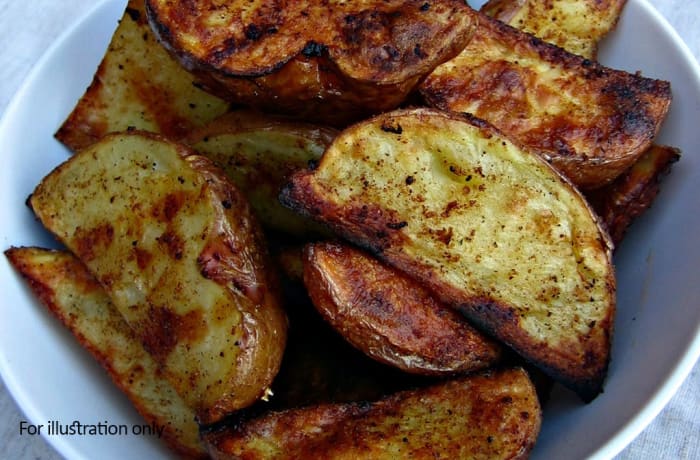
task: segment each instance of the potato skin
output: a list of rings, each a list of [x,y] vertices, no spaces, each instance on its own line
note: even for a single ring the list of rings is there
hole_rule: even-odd
[[[83,347],[89,351],[107,372],[117,387],[124,392],[145,420],[163,428],[163,441],[182,458],[203,459],[207,457],[199,438],[199,430],[194,413],[177,394],[172,386],[159,375],[158,365],[144,348],[112,303],[104,289],[77,258],[68,252],[29,247],[14,247],[4,251],[7,258],[28,283],[30,287],[47,309],[67,327]]]
[[[464,313],[474,325],[502,341],[557,380],[575,390],[585,400],[591,400],[601,391],[608,365],[615,308],[615,282],[611,241],[580,192],[541,158],[515,144],[489,124],[469,116],[427,109],[397,110],[357,124],[343,131],[326,151],[317,168],[296,173],[279,198],[285,204],[330,225],[337,234],[366,249],[428,287],[442,301]]]
[[[161,366],[162,372],[196,414],[201,424],[216,421],[232,411],[249,405],[262,396],[278,370],[286,338],[286,318],[279,304],[276,276],[270,269],[263,235],[245,199],[212,162],[183,146],[151,133],[131,132],[111,135],[74,155],[43,179],[28,201],[40,221],[83,262],[109,294],[114,304],[147,350]]]
[[[326,242],[307,245],[304,250],[304,283],[317,310],[346,340],[372,358],[411,373],[430,375],[446,375],[472,372],[492,366],[501,357],[501,346],[469,325],[462,316],[436,300],[434,296],[422,286],[395,269],[385,265],[364,252],[341,243]]]
[[[399,458],[432,459],[436,458],[507,459],[522,459],[527,457],[535,442],[541,426],[541,409],[532,383],[523,369],[506,369],[451,380],[429,387],[397,393],[375,402],[347,404],[330,404],[270,413],[251,420],[240,420],[218,430],[203,433],[203,439],[213,459],[279,459],[322,458],[346,459],[369,458],[387,460]]]
[[[670,172],[672,165],[681,159],[681,153],[679,149],[674,147],[661,145],[652,145],[632,167],[607,186],[588,192],[586,195],[593,208],[600,217],[613,242],[616,246],[621,243],[630,225],[642,214],[651,207],[660,190],[660,182],[666,174]]]
[[[209,89],[223,98],[267,111],[279,111],[322,123],[341,125],[369,114],[397,107],[425,75],[438,65],[457,54],[466,44],[473,30],[472,11],[462,0],[413,1],[409,0],[338,2],[330,6],[324,2],[260,1],[252,3],[243,0],[227,2],[224,6],[210,0],[188,2],[171,2],[163,0],[146,0],[146,8],[151,26],[160,40],[186,67],[205,79]]]
[[[469,113],[490,123],[526,148],[539,154],[581,189],[593,189],[609,183],[631,166],[650,146],[668,112],[672,97],[669,83],[605,67],[595,62],[573,54],[479,13],[477,29],[471,41],[457,57],[439,66],[421,84],[419,90],[428,105],[444,110]]]

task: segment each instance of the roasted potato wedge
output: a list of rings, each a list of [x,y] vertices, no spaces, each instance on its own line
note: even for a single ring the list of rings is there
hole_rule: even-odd
[[[271,413],[249,421],[242,421],[202,435],[213,459],[288,459],[315,458],[355,459],[359,458],[388,459],[404,458],[431,459],[437,458],[508,459],[526,458],[538,435],[541,423],[541,409],[532,383],[523,369],[507,369],[449,381],[430,387],[398,393],[376,402],[349,404],[331,404]]]
[[[658,145],[654,145],[626,172],[606,187],[589,192],[587,196],[594,210],[601,216],[602,222],[616,245],[622,241],[630,225],[651,206],[659,191],[659,184],[661,180],[670,169],[672,164],[680,160],[680,150],[674,147]]]
[[[173,451],[184,458],[208,458],[199,438],[199,427],[195,421],[195,415],[169,383],[160,377],[158,365],[144,348],[114,306],[103,288],[92,276],[81,262],[69,252],[25,247],[7,249],[5,253],[10,262],[27,281],[32,290],[43,304],[67,327],[84,348],[88,350],[106,370],[115,384],[126,394],[140,414],[150,423],[154,422],[164,430],[162,438]]]
[[[295,236],[328,235],[327,231],[316,223],[290,211],[278,202],[279,190],[292,172],[306,167],[309,162],[318,160],[337,133],[334,129],[310,124],[291,121],[289,119],[242,110],[228,113],[188,135],[184,141],[198,152],[216,162],[245,196],[263,226]]]
[[[162,373],[196,414],[200,423],[212,423],[232,411],[251,404],[263,395],[278,370],[286,337],[286,318],[279,304],[275,275],[269,269],[265,244],[261,231],[244,198],[212,162],[181,145],[151,133],[133,132],[110,135],[74,155],[44,178],[30,197],[29,203],[41,222],[82,261],[105,289],[115,305],[146,349],[160,365]]]
[[[575,184],[584,190],[604,186],[626,170],[649,148],[667,113],[671,100],[670,83],[608,68],[538,39],[480,13],[476,33],[459,56],[438,67],[420,86],[420,92],[429,105],[445,110],[470,113],[489,122],[527,148],[536,152],[549,161]]]
[[[330,6],[325,2],[228,1],[224,3],[207,0],[176,2],[164,0],[146,0],[146,7],[150,23],[160,40],[186,68],[207,79],[208,88],[225,99],[255,107],[264,111],[281,112],[325,124],[342,125],[370,114],[396,108],[424,77],[438,65],[456,55],[467,43],[473,30],[472,10],[461,0],[436,0],[431,2],[408,0],[337,2]]]
[[[523,31],[529,32],[568,51],[594,59],[598,43],[617,22],[626,0],[593,1],[583,0],[567,0],[556,2],[541,2],[529,0],[490,0],[480,10]],[[680,157],[679,149],[668,146],[652,145],[633,165],[612,183],[585,193],[617,247],[632,222],[648,209],[658,193],[660,180],[670,168]]]
[[[57,132],[55,137],[73,151],[87,147],[108,133],[124,131],[131,128],[161,133],[172,139],[178,139],[193,129],[228,111],[229,104],[201,89],[195,77],[184,69],[156,40],[148,24],[143,0],[130,0],[90,86]]]
[[[489,0],[482,7],[480,11],[492,17],[567,50],[572,53],[590,59],[596,59],[598,44],[616,25],[626,0]]]
[[[407,374],[393,367],[384,365],[370,358],[346,342],[319,314],[311,302],[302,283],[282,278],[284,304],[289,318],[288,339],[280,370],[271,386],[272,396],[245,410],[247,415],[263,414],[272,410],[283,410],[319,404],[375,400],[394,392],[424,385],[435,380],[426,377]]]
[[[474,324],[503,341],[556,379],[573,389],[585,400],[591,400],[601,390],[608,363],[615,306],[615,276],[611,260],[612,244],[582,195],[542,158],[516,145],[489,124],[469,116],[427,109],[412,109],[388,113],[357,124],[342,132],[325,152],[317,168],[296,173],[280,195],[283,204],[329,224],[338,234],[367,249],[429,287],[439,299],[463,312]]]
[[[494,365],[502,355],[500,345],[470,326],[460,314],[442,304],[424,287],[394,268],[385,265],[364,252],[341,243],[327,242],[306,245],[304,252],[304,281],[313,304],[325,319],[351,344],[372,358],[410,373],[429,375],[445,375],[474,372]]]

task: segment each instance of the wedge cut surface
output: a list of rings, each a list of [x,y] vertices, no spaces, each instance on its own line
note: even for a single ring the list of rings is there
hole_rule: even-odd
[[[541,422],[541,410],[532,382],[522,369],[514,368],[452,380],[417,390],[400,392],[377,401],[365,403],[326,404],[291,410],[270,413],[249,421],[243,420],[202,436],[213,459],[279,459],[320,458],[348,459],[367,458],[387,460],[399,458],[432,459],[438,458],[503,459],[525,459],[533,446],[539,433]]]
[[[199,127],[227,111],[230,104],[202,90],[197,79],[177,62],[157,41],[148,24],[143,0],[130,0],[89,87],[56,133],[56,138],[73,151],[83,149],[109,133],[124,131],[130,128],[160,133],[172,139],[178,139],[194,128]]]
[[[82,346],[87,349],[106,370],[118,388],[124,392],[142,416],[149,422],[163,428],[163,439],[168,446],[184,458],[206,458],[206,453],[199,439],[199,427],[195,421],[195,414],[178,395],[170,384],[158,375],[158,365],[145,350],[114,306],[103,288],[92,276],[81,262],[70,252],[24,247],[8,249],[5,253],[12,264],[25,279],[38,298],[71,332]]]
[[[105,289],[116,307],[147,350],[161,366],[163,374],[197,415],[201,423],[212,422],[234,410],[251,404],[263,394],[278,370],[286,335],[286,318],[279,305],[275,278],[268,270],[265,244],[260,230],[241,194],[211,162],[182,146],[152,134],[133,132],[111,135],[74,155],[44,178],[30,198],[30,205],[45,227],[55,234],[87,267]]]
[[[353,126],[341,133],[326,151],[317,168],[296,173],[281,194],[282,203],[327,223],[339,234],[364,247],[431,288],[442,301],[464,312],[471,320],[589,400],[601,390],[608,363],[615,304],[615,278],[611,258],[611,242],[582,196],[570,183],[536,155],[523,150],[485,122],[469,117],[426,109],[390,112]]]
[[[511,26],[532,34],[547,42],[552,43],[573,53],[591,59],[595,59],[599,42],[615,27],[626,0],[490,0],[481,7],[480,11]]]

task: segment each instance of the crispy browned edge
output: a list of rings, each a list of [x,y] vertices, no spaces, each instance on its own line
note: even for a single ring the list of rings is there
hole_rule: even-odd
[[[493,308],[493,303],[487,299],[466,298],[458,289],[451,288],[435,280],[429,269],[416,266],[405,253],[392,253],[391,261],[385,251],[397,235],[390,213],[367,212],[355,219],[346,217],[341,225],[334,221],[334,216],[344,215],[344,210],[317,195],[310,184],[316,165],[311,165],[309,169],[296,172],[280,192],[280,201],[291,209],[325,223],[338,235],[421,281],[443,302],[465,314],[472,323],[489,336],[496,337],[507,343],[512,343],[512,338],[518,337],[520,344],[518,353],[551,377],[577,393],[583,401],[590,402],[602,391],[609,364],[615,313],[615,305],[609,308],[605,318],[597,322],[597,328],[604,332],[586,352],[588,360],[583,367],[562,366],[558,357],[551,353],[545,359],[540,347],[519,331],[516,318],[510,308]],[[441,116],[469,123],[499,135],[504,135],[489,123],[470,115],[439,111],[434,109],[422,109],[418,111],[435,113]],[[612,260],[612,243],[607,233],[600,225],[599,219],[586,200],[581,200],[591,211],[591,217],[598,222],[607,251],[608,260]],[[374,123],[391,114],[384,114],[346,128],[350,131],[365,123]],[[603,282],[613,290],[617,284],[612,270],[610,277]],[[576,189],[566,178],[561,177],[571,188]],[[391,113],[411,112],[399,110]]]
[[[480,9],[480,11],[492,17],[517,28],[522,29],[539,37],[545,39],[538,34],[539,30],[536,23],[515,24],[511,22],[515,15],[524,7],[528,4],[544,2],[541,0],[488,0]],[[586,0],[592,7],[597,9],[600,14],[607,14],[610,19],[609,28],[600,31],[600,35],[588,36],[588,43],[587,52],[583,56],[591,59],[595,59],[597,54],[599,41],[612,30],[616,27],[621,12],[626,4],[627,0]],[[560,26],[559,30],[560,36],[566,36],[567,31],[561,25],[563,23],[552,18],[552,23]],[[566,49],[567,48],[557,41],[551,41],[556,45]]]
[[[199,423],[212,423],[228,415],[232,410],[251,405],[263,395],[279,369],[284,349],[288,323],[279,298],[278,276],[271,263],[264,234],[244,196],[213,162],[181,143],[173,141],[160,134],[137,130],[131,130],[125,133],[109,133],[98,142],[109,142],[111,138],[126,135],[141,136],[171,145],[186,162],[206,178],[207,185],[220,200],[224,218],[237,223],[242,231],[237,234],[229,232],[212,236],[196,261],[200,268],[202,276],[224,286],[233,285],[252,302],[254,313],[259,316],[256,325],[277,328],[277,333],[271,330],[248,332],[253,337],[267,336],[270,342],[264,353],[257,347],[247,348],[238,358],[239,370],[238,375],[255,374],[255,382],[249,382],[244,391],[222,395],[217,402],[210,407],[194,407]],[[172,343],[169,330],[158,324],[156,318],[152,318],[137,327],[137,335],[151,355],[158,361],[167,351],[167,344]],[[75,243],[75,255],[82,260],[92,253],[95,234],[90,234]],[[70,159],[55,168],[54,173],[66,167]],[[264,358],[266,373],[260,373],[261,358]],[[26,202],[33,211],[33,193]],[[255,269],[255,274],[245,271],[251,267]],[[105,227],[98,230],[108,232],[110,228]],[[250,257],[254,262],[243,260]]]
[[[660,145],[653,145],[630,169],[620,176],[612,183],[599,189],[588,192],[587,197],[595,211],[600,215],[604,226],[607,230],[616,246],[621,243],[630,225],[651,206],[660,190],[660,183],[664,176],[670,171],[672,164],[680,159],[681,153],[679,149],[675,147]]]
[[[362,435],[362,430],[377,423],[381,427],[382,421],[396,417],[397,412],[411,404],[423,404],[433,398],[447,397],[454,394],[468,399],[470,426],[484,430],[484,437],[458,440],[438,429],[432,434],[452,442],[447,446],[426,438],[418,442],[424,444],[409,453],[411,458],[455,458],[463,447],[473,448],[473,455],[482,454],[485,447],[500,443],[499,433],[513,438],[506,441],[507,452],[501,452],[493,458],[526,459],[535,444],[542,424],[542,410],[532,381],[524,370],[516,367],[490,370],[477,374],[450,379],[427,387],[397,392],[379,400],[340,404],[324,404],[288,410],[269,412],[260,416],[250,418],[243,416],[218,427],[211,427],[202,431],[202,438],[212,458],[219,460],[238,458],[250,460],[262,458],[257,452],[248,452],[240,458],[236,453],[250,443],[254,446],[256,438],[274,439],[284,452],[280,459],[303,457],[343,455],[343,449],[349,447],[383,459],[395,458],[396,453],[383,451],[384,456],[374,449]],[[521,423],[516,430],[503,430],[502,410],[514,404],[519,406]],[[497,401],[489,401],[491,393],[499,394],[511,385],[528,389],[522,397],[515,399],[510,395],[503,396]],[[389,431],[382,431],[379,437],[407,444],[407,439],[398,440],[402,422],[398,420]],[[446,447],[450,452],[439,450]]]
[[[629,169],[615,179],[612,183],[586,193],[587,198],[598,215],[616,247],[621,243],[630,225],[651,206],[659,192],[660,182],[665,175],[670,172],[671,165],[680,159],[680,150],[675,147],[660,145],[652,145]],[[504,22],[508,23],[521,7],[531,0],[489,0],[483,6],[480,11]],[[611,28],[615,27],[627,0],[609,0],[598,3],[596,7],[614,15],[611,22]],[[566,23],[557,22],[558,27],[565,33]],[[531,25],[526,22],[523,27],[531,29]],[[597,41],[593,49],[597,49]],[[514,24],[510,25],[521,28]]]
[[[146,18],[144,0],[129,0],[119,26],[111,40],[109,46],[96,71],[88,88],[54,135],[57,140],[62,143],[72,151],[76,151],[87,147],[101,138],[108,133],[108,125],[96,122],[92,115],[95,110],[99,111],[104,109],[101,95],[105,85],[104,80],[108,65],[107,59],[111,58],[109,50],[118,45],[120,38],[117,34],[122,26],[121,21],[132,21],[138,28],[143,30],[143,42],[156,42]],[[131,75],[128,81],[132,88],[138,95],[140,101],[151,107],[149,114],[157,117],[156,122],[161,133],[173,139],[178,139],[194,128],[194,123],[172,110],[168,104],[168,97],[175,97],[163,92],[163,88],[149,86],[147,75]],[[194,86],[200,85],[192,74],[192,82]],[[134,127],[124,125],[120,129],[126,130]],[[163,50],[163,57],[170,58],[167,53]],[[139,69],[140,73],[145,73],[144,69]],[[205,93],[202,89],[202,94],[213,97]],[[128,64],[135,66],[132,62]],[[182,69],[184,75],[186,71]]]
[[[303,280],[314,306],[330,325],[354,346],[372,358],[410,373],[429,375],[445,375],[474,372],[491,366],[499,361],[502,351],[499,344],[476,330],[458,313],[439,302],[428,290],[406,275],[359,250],[341,242],[321,242],[305,245],[303,257]]]
[[[619,130],[618,136],[637,137],[637,144],[634,149],[622,152],[601,150],[594,156],[583,156],[566,146],[558,146],[555,138],[542,137],[549,133],[556,134],[557,125],[535,135],[513,133],[504,128],[505,133],[525,147],[543,156],[581,189],[593,189],[608,184],[628,168],[650,147],[662,124],[669,109],[672,97],[670,82],[646,77],[606,67],[592,60],[572,54],[565,50],[481,13],[477,12],[478,25],[473,42],[481,35],[496,41],[517,52],[537,56],[545,62],[567,69],[579,69],[581,77],[591,81],[605,81],[604,93],[615,100],[615,112],[608,122],[619,124],[625,129]],[[419,92],[429,106],[448,111],[455,110],[454,100],[459,100],[459,76],[453,78],[454,82],[444,85],[429,76],[420,85]],[[475,114],[500,128],[500,121],[491,119],[487,115]],[[639,98],[646,95],[649,100],[644,102]],[[500,78],[495,74],[491,78]],[[460,82],[463,86],[469,82]]]
[[[174,6],[175,12],[168,12],[158,0],[146,0],[146,10],[152,29],[159,40],[185,67],[197,75],[211,92],[233,102],[247,104],[267,111],[289,113],[301,118],[340,126],[372,114],[397,107],[428,72],[460,52],[474,31],[473,10],[462,0],[380,2],[360,10],[351,2],[339,3],[329,10],[323,2],[307,2],[303,8],[293,3],[255,5],[256,10],[247,18],[248,24],[234,24],[228,38],[220,43],[210,44],[201,24],[191,24],[199,9],[209,8],[210,0]],[[195,36],[196,44],[183,45],[181,34],[184,30]],[[256,55],[247,63],[237,55]],[[439,13],[450,21],[430,20]],[[285,19],[285,14],[298,16]],[[310,25],[309,20],[320,21]],[[256,54],[250,50],[264,51]]]
[[[131,389],[123,385],[124,375],[117,373],[111,365],[112,359],[107,353],[94,346],[75,326],[75,320],[70,316],[65,315],[62,309],[58,307],[54,301],[54,292],[50,285],[42,277],[37,276],[32,265],[27,263],[23,254],[25,250],[46,249],[30,247],[12,247],[3,251],[10,262],[25,280],[40,302],[65,326],[69,329],[75,338],[98,362],[108,374],[113,382],[128,398],[142,417],[150,423],[154,422],[163,427],[163,441],[175,452],[183,458],[199,459],[208,458],[204,452],[195,450],[181,443],[178,436],[169,423],[163,423],[141,404],[140,399],[132,393]],[[97,291],[103,291],[102,287],[79,260],[66,251],[54,251],[65,255],[62,259],[62,270],[69,274],[76,283],[84,287],[82,292]],[[124,332],[129,330],[125,323]],[[133,341],[137,342],[135,335]],[[80,295],[80,291],[75,294]]]

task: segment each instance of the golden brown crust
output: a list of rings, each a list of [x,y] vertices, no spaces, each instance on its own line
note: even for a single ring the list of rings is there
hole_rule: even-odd
[[[199,428],[194,419],[194,412],[188,408],[175,391],[158,373],[158,366],[136,338],[133,332],[116,310],[102,287],[81,262],[68,252],[25,247],[21,248],[14,247],[4,252],[12,264],[26,280],[39,299],[71,332],[82,346],[90,352],[108,373],[113,381],[127,396],[141,415],[149,422],[163,428],[162,440],[182,458],[208,458],[199,440]]]
[[[461,0],[412,1],[404,0],[324,3],[310,2],[234,1],[224,5],[208,0],[185,2],[167,2],[163,0],[147,0],[146,7],[152,28],[161,41],[186,67],[208,78],[209,89],[228,99],[268,110],[284,112],[326,123],[342,124],[369,113],[391,109],[399,105],[420,80],[436,66],[455,55],[464,47],[472,32],[471,9]]]
[[[385,459],[405,458],[428,459],[440,458],[509,459],[526,459],[539,433],[541,422],[541,409],[532,383],[523,369],[506,369],[453,380],[417,390],[401,392],[375,402],[352,404],[334,404],[270,413],[249,421],[244,420],[212,432],[204,433],[203,438],[213,459],[264,459],[331,458],[345,459],[362,458]]]
[[[296,173],[280,197],[284,204],[329,224],[338,234],[367,249],[429,287],[444,302],[464,312],[473,323],[510,346],[589,401],[601,390],[608,363],[615,306],[615,278],[611,260],[611,243],[587,203],[577,190],[539,157],[521,149],[484,121],[429,109],[394,111],[355,125],[341,133],[325,153],[317,169]]]
[[[479,24],[471,41],[459,56],[438,67],[420,86],[420,91],[429,105],[445,110],[470,113],[489,122],[527,148],[541,155],[579,187],[589,189],[607,184],[633,164],[650,145],[667,113],[671,100],[670,83],[612,69],[572,54],[482,14],[477,17]]]
[[[501,354],[500,346],[470,326],[463,317],[439,302],[422,286],[395,269],[386,265],[366,254],[345,244],[328,242],[306,245],[304,252],[304,281],[314,305],[322,315],[345,339],[372,358],[411,373],[430,375],[444,375],[473,372],[491,366],[497,362]]]
[[[31,196],[30,203],[37,216],[88,268],[107,291],[115,305],[151,355],[162,365],[164,375],[193,409],[202,423],[215,421],[233,410],[249,405],[262,396],[278,370],[286,336],[286,318],[279,305],[276,278],[269,268],[263,235],[244,197],[208,159],[195,154],[188,148],[151,133],[131,132],[110,135],[88,148],[77,153],[42,180]]]
[[[632,167],[620,176],[612,183],[606,186],[587,193],[587,197],[591,203],[594,210],[601,216],[602,222],[616,245],[621,242],[629,226],[650,207],[658,194],[661,180],[669,171],[672,165],[680,159],[680,150],[674,147],[658,145],[653,145]]]
[[[160,133],[177,140],[193,129],[228,111],[229,104],[199,88],[196,78],[179,65],[156,40],[147,22],[143,0],[130,0],[110,43],[89,87],[56,133],[55,137],[73,152],[87,147],[109,133],[137,129]]]

